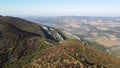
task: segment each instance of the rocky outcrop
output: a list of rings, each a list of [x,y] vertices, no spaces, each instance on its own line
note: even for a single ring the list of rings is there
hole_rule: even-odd
[[[80,40],[79,37],[76,36],[69,33],[65,31],[60,31],[62,30],[57,29],[47,26],[43,25],[39,25],[36,23],[35,23],[21,19],[20,18],[8,17],[1,16],[0,19],[1,22],[5,22],[9,23],[22,30],[33,33],[41,35],[39,36],[44,38],[53,40],[59,42],[69,39],[76,39]]]
[[[46,38],[51,39],[52,39],[59,42],[69,39],[76,39],[80,40],[79,36],[78,38],[77,36],[65,31],[61,31],[57,29],[43,25],[40,25],[41,28],[43,32],[46,37]]]

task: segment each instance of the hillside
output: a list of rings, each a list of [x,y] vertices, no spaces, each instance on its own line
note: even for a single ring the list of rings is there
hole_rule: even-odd
[[[39,47],[42,47],[44,45],[40,42],[43,42],[45,44],[42,40],[43,40],[39,34],[37,34],[25,31],[18,28],[10,23],[6,22],[0,20],[0,65],[1,67],[4,63],[8,62],[12,62],[17,60],[23,56],[28,55],[33,53],[31,52],[34,52],[38,47],[40,48],[39,50],[43,49],[42,48]]]
[[[35,67],[33,68],[118,68],[120,67],[119,62],[120,64],[120,59],[116,58],[105,53],[101,51],[95,49],[89,46],[86,46],[84,45],[80,42],[76,40],[67,40],[69,41],[65,41],[65,42],[60,44],[56,46],[51,47],[43,51],[36,57],[27,65],[22,66],[24,67],[29,68]]]
[[[102,68],[100,67],[114,68],[118,68],[120,67],[119,62],[120,64],[120,59],[110,56],[110,55],[91,47],[83,44],[84,43],[81,39],[76,36],[69,33],[65,31],[61,31],[58,29],[57,29],[43,25],[39,25],[35,23],[24,20],[19,18],[11,17],[0,16],[0,68],[25,68],[23,67],[30,68],[59,68],[67,68],[65,67],[74,68],[80,68],[85,67],[83,68],[93,67]]]
[[[38,24],[27,21],[19,18],[11,17],[0,16],[0,67],[8,65],[13,62],[15,62],[15,61],[20,59],[21,57],[30,55],[38,51],[42,51],[40,50],[44,49],[61,41],[72,38],[76,38],[76,36],[72,35],[65,34],[58,30],[53,28],[42,25],[38,25]]]
[[[19,29],[22,30],[33,33],[40,35],[40,37],[50,39],[58,42],[61,41],[68,39],[75,38],[80,39],[76,36],[65,32],[66,31],[63,32],[58,29],[57,29],[43,25],[39,25],[36,23],[32,23],[34,22],[27,21],[23,19],[13,17],[5,16],[1,16],[0,18],[0,22],[3,23],[7,22],[8,23],[9,23]]]

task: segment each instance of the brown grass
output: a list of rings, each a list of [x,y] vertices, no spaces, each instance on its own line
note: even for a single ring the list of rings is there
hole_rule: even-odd
[[[50,48],[49,48],[41,53],[40,54],[39,56],[34,59],[31,63],[26,66],[27,67],[31,67],[32,64],[34,67],[49,68],[79,68],[83,67],[86,68],[91,67],[96,68],[94,67],[99,68],[105,67],[108,68],[118,68],[120,67],[119,62],[120,64],[120,59],[113,57],[101,51],[95,49],[89,46],[82,45],[80,42],[72,41],[69,41],[62,43],[56,46],[54,46]]]
[[[120,45],[120,42],[118,41],[111,40],[102,38],[99,38],[95,41],[98,42],[100,44],[101,44],[107,47],[111,47],[116,45]]]

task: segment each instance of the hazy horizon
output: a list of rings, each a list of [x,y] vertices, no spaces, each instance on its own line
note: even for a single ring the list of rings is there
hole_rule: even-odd
[[[6,0],[4,0],[0,2],[0,15],[13,16],[18,16],[16,15],[21,16],[118,16],[119,18],[120,14],[120,3],[119,5],[120,1],[118,0],[98,0],[100,1],[96,0],[68,0],[70,1],[66,0],[18,0],[20,1],[16,0],[10,0],[12,1]]]

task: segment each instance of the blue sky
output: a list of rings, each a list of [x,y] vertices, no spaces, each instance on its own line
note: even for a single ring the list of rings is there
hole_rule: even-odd
[[[69,16],[69,15],[86,16],[120,16],[120,0],[0,0],[0,15],[30,15],[51,16],[61,16],[65,15]]]

